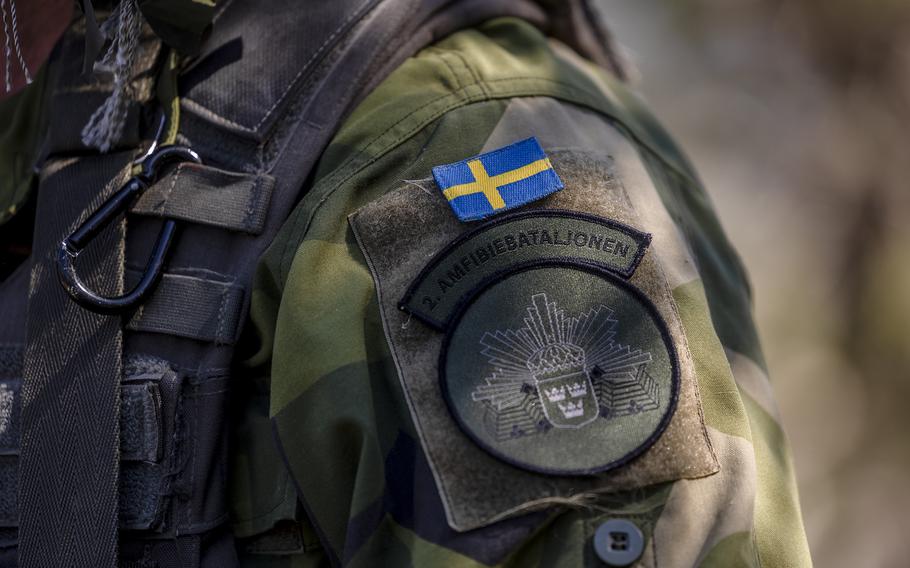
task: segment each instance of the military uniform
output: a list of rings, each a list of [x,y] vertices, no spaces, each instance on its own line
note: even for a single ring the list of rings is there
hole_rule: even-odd
[[[248,324],[239,338],[233,378],[226,491],[231,529],[242,566],[810,566],[790,458],[753,324],[748,278],[723,233],[692,167],[636,97],[620,80],[521,18],[498,18],[455,32],[404,61],[358,104],[335,133],[287,218],[258,261],[248,303]]]

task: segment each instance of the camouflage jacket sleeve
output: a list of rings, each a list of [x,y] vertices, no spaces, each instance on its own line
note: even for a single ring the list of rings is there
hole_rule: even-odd
[[[280,565],[436,566],[805,566],[810,564],[789,455],[753,326],[748,283],[689,164],[641,105],[622,85],[519,20],[498,20],[454,35],[410,59],[374,91],[347,120],[321,160],[314,182],[261,263],[251,310],[258,348],[247,364],[263,378],[238,429],[234,474],[236,532],[248,538],[295,520],[305,528],[294,554],[272,559]],[[496,199],[540,169],[557,174],[564,189],[518,208],[508,196],[497,211]],[[471,194],[494,213],[486,221],[460,222],[446,201]],[[433,167],[460,162],[462,180],[444,193]],[[533,136],[547,158],[507,150],[486,154]],[[496,155],[516,160],[505,170]],[[266,556],[251,554],[249,562],[266,563]]]

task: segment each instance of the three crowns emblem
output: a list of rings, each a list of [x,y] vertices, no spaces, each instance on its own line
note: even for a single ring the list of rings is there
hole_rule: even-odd
[[[652,358],[650,353],[615,342],[617,322],[613,310],[602,304],[576,316],[569,316],[543,293],[532,295],[521,328],[485,332],[480,340],[481,352],[493,370],[472,393],[472,400],[487,407],[486,424],[496,438],[501,441],[532,435],[544,434],[551,429],[580,429],[599,419],[611,420],[637,413],[654,411],[660,407],[660,387],[646,370]]]

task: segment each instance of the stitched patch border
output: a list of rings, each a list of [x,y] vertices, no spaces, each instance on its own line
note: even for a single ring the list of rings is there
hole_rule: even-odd
[[[438,377],[443,398],[453,418],[461,430],[475,443],[484,450],[498,459],[515,467],[548,475],[593,475],[605,472],[627,464],[648,450],[663,434],[675,413],[680,391],[680,366],[674,345],[666,323],[648,297],[636,287],[614,272],[594,263],[575,260],[551,259],[523,263],[496,273],[474,288],[469,296],[461,301],[455,315],[446,330],[439,356]],[[619,457],[599,466],[579,469],[544,467],[520,461],[505,453],[481,438],[463,418],[452,396],[446,374],[450,349],[454,334],[460,322],[484,293],[507,277],[542,268],[556,268],[581,271],[602,278],[631,296],[647,311],[659,333],[671,367],[669,400],[657,425],[649,435],[632,450]]]
[[[581,221],[599,226],[606,231],[612,231],[625,236],[637,245],[634,255],[628,261],[624,267],[612,266],[605,262],[599,262],[588,259],[587,262],[628,279],[632,276],[639,265],[651,242],[651,235],[619,222],[594,215],[561,209],[548,209],[527,211],[503,215],[487,222],[451,241],[426,264],[408,288],[398,305],[399,309],[407,312],[428,325],[440,331],[448,328],[457,309],[452,311],[448,317],[433,317],[423,305],[429,300],[425,297],[420,298],[420,290],[428,278],[438,269],[463,245],[505,225],[527,220],[568,219]],[[541,259],[553,258],[558,259],[577,258],[572,255],[558,255],[544,253],[534,258]],[[462,294],[458,300],[463,301],[466,294]],[[584,258],[578,255],[579,261]]]

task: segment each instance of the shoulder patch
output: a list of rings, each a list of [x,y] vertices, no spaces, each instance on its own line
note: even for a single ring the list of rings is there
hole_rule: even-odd
[[[520,263],[542,258],[571,259],[589,262],[627,278],[633,274],[650,242],[650,235],[618,222],[583,213],[559,210],[540,210],[511,214],[488,222],[451,242],[427,264],[409,288],[399,306],[429,324],[440,329],[446,326],[459,306],[480,283],[503,272]]]
[[[498,149],[454,163],[434,167],[432,171],[437,184],[459,220],[465,222],[485,218],[535,201],[562,189],[563,184],[536,138],[531,137]]]
[[[457,422],[476,443],[492,454],[515,466],[543,473],[567,475],[592,474],[622,465],[648,448],[662,432],[675,406],[678,390],[678,367],[671,340],[661,317],[642,293],[605,268],[583,262],[553,259],[518,265],[481,286],[455,317],[441,349],[439,368],[442,392]]]
[[[468,231],[452,216],[445,198],[406,184],[350,215],[349,222],[375,282],[383,326],[412,420],[437,484],[451,528],[463,532],[530,510],[551,507],[583,494],[634,489],[676,479],[706,476],[719,469],[702,420],[693,365],[671,291],[655,255],[608,157],[559,150],[551,154],[567,188]]]

